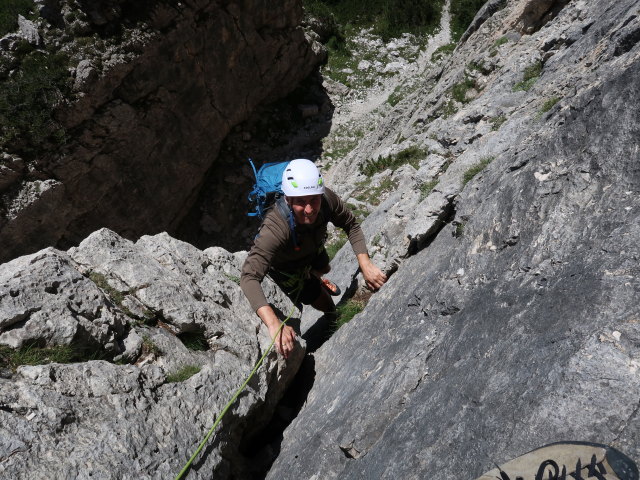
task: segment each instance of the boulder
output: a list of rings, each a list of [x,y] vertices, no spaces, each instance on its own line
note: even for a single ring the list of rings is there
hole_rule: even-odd
[[[237,283],[244,254],[235,255],[215,247],[204,252],[164,234],[143,237],[136,244],[102,228],[67,253],[50,248],[0,266],[0,458],[0,473],[7,478],[145,478],[172,478],[177,475],[270,344],[269,335],[244,298]],[[189,474],[189,478],[249,478],[255,463],[243,446],[270,419],[278,401],[300,365],[304,351],[304,341],[285,362],[272,350],[221,422]],[[29,342],[31,355],[69,345],[73,350],[72,363],[50,363],[46,358],[34,365],[15,365],[25,361],[12,356],[13,348]],[[279,312],[292,312],[291,304],[266,280],[264,285]]]

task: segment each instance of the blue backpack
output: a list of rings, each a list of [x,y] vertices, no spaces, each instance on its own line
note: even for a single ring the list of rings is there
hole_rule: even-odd
[[[296,237],[294,220],[290,210],[284,201],[279,201],[284,195],[281,186],[282,175],[289,163],[288,161],[282,162],[273,162],[264,164],[257,171],[251,159],[249,159],[256,181],[251,191],[247,197],[255,211],[247,213],[248,216],[257,216],[262,220],[264,219],[268,210],[275,204],[281,214],[288,222],[291,231],[295,250],[299,250],[298,242]]]
[[[256,180],[252,190],[248,195],[248,199],[252,205],[255,211],[248,213],[248,216],[257,216],[262,220],[266,215],[267,210],[275,203],[277,199],[284,195],[281,186],[282,175],[289,162],[277,162],[267,163],[261,166],[257,172],[251,158],[249,161],[253,170]]]

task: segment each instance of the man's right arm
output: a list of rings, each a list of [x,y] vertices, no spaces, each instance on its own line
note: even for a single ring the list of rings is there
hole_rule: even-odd
[[[268,329],[271,339],[275,338],[276,349],[286,358],[293,349],[295,332],[292,328],[286,325],[280,330],[281,322],[269,304],[262,288],[261,283],[268,270],[279,243],[273,232],[266,228],[261,228],[260,234],[257,238],[244,263],[241,276],[240,285],[252,308],[257,314]]]

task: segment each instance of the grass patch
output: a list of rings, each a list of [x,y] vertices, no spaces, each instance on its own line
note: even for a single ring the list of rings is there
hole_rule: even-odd
[[[465,224],[463,223],[457,223],[455,227],[454,236],[456,238],[461,238],[464,234]]]
[[[490,57],[494,57],[498,54],[498,49],[501,45],[505,44],[509,41],[507,37],[503,36],[494,42],[492,46],[490,47],[489,54]]]
[[[177,371],[168,375],[167,376],[167,383],[173,383],[182,382],[188,379],[201,371],[200,367],[193,365],[186,365]]]
[[[519,91],[529,91],[533,85],[538,79],[542,71],[543,65],[541,61],[538,61],[533,64],[525,68],[522,81],[515,84],[512,89],[514,92]]]
[[[368,27],[373,27],[373,33],[387,40],[407,32],[417,35],[431,34],[439,25],[444,0],[433,0],[429,1],[417,0],[372,0],[365,2],[358,0],[305,0],[303,4],[306,11],[326,19],[330,22],[334,20],[346,29],[353,28],[358,29]]]
[[[359,128],[354,128],[350,125],[341,128],[333,134],[328,145],[331,151],[326,153],[330,154],[333,160],[338,160],[347,156],[359,143],[364,136],[364,131]]]
[[[125,297],[129,292],[127,291],[122,292],[116,289],[109,284],[106,276],[98,272],[93,271],[89,273],[89,279],[95,283],[118,307],[123,308],[122,303]]]
[[[7,368],[15,371],[18,366],[25,365],[41,365],[53,363],[58,363],[65,364],[93,360],[108,360],[108,357],[103,350],[92,348],[86,348],[80,349],[71,345],[61,345],[49,347],[39,347],[37,341],[18,349],[14,349],[4,345],[0,345],[0,368]]]
[[[369,177],[374,175],[387,169],[394,171],[403,165],[409,164],[418,170],[420,161],[428,155],[429,151],[416,146],[412,146],[395,154],[384,157],[379,157],[376,159],[371,159],[360,166],[360,172]]]
[[[492,125],[492,131],[497,131],[507,119],[508,118],[504,115],[500,115],[497,117],[495,117],[490,120],[490,122]]]
[[[390,94],[387,100],[387,103],[394,107],[406,96],[406,94],[403,88],[400,85],[395,87],[394,91]]]
[[[538,118],[550,110],[560,101],[559,97],[555,96],[545,101],[543,105],[538,113]]]
[[[366,188],[362,192],[355,196],[357,200],[376,206],[381,203],[383,194],[396,189],[398,185],[398,181],[388,177],[387,177],[382,180],[378,186]],[[368,182],[361,182],[356,186],[363,189]]]
[[[498,48],[502,45],[508,43],[509,40],[508,39],[506,36],[502,36],[502,37],[498,39],[494,42],[493,47]]]
[[[349,322],[353,317],[359,313],[364,309],[365,305],[364,303],[353,299],[349,299],[345,304],[339,305],[336,309],[337,314],[336,323],[336,328],[339,328]]]
[[[438,180],[431,180],[433,181],[422,183],[418,186],[420,193],[419,201],[421,201],[429,195],[438,184]]]
[[[438,118],[448,118],[456,114],[459,108],[458,105],[454,99],[448,99],[447,101],[442,103],[433,113],[430,117],[431,120]]]
[[[240,277],[230,274],[223,272],[223,274],[226,278],[235,283],[238,285],[240,284]]]
[[[0,37],[18,30],[18,15],[22,15],[23,17],[28,18],[30,13],[34,6],[33,0],[3,0],[0,4]]]
[[[470,102],[466,97],[467,92],[471,89],[475,87],[475,80],[471,78],[465,76],[465,79],[461,82],[454,85],[451,89],[451,94],[454,100],[464,104]]]
[[[455,49],[458,43],[450,43],[437,48],[434,52],[431,57],[431,62],[435,63],[439,61],[446,56],[450,55]]]
[[[159,357],[162,353],[161,349],[146,335],[144,335],[142,345],[142,355],[152,354]]]
[[[54,112],[57,106],[63,102],[70,93],[70,78],[68,70],[68,57],[62,53],[52,54],[40,51],[35,51],[25,57],[10,78],[2,80],[0,91],[0,147],[15,151],[25,156],[34,156],[49,145],[58,145],[66,143],[66,132],[58,122],[54,120]]]
[[[356,64],[357,60],[349,49],[345,40],[333,37],[327,44],[328,54],[327,67],[326,69],[332,79],[345,85],[352,89],[353,87],[349,80],[349,73],[342,70],[351,70],[355,72],[357,68]]]
[[[363,311],[372,295],[372,293],[368,290],[360,290],[351,298],[345,302],[337,306],[336,311],[336,330],[350,321],[354,316]]]
[[[22,347],[18,349],[13,349],[7,346],[0,345],[0,367],[9,368],[14,371],[18,366],[25,365],[39,365],[51,363],[70,363],[78,358],[77,352],[70,345],[65,345],[43,348],[39,348],[35,345]]]
[[[472,166],[464,173],[463,178],[463,186],[467,184],[470,181],[479,173],[490,163],[494,160],[494,157],[487,157],[482,159],[479,163]]]
[[[358,207],[350,203],[347,204],[347,205],[353,214],[357,219],[361,223],[369,214],[370,213],[366,208],[362,207]]]
[[[156,324],[158,319],[156,313],[150,310],[145,308],[142,316],[134,314],[128,307],[124,305],[124,301],[127,295],[131,294],[135,290],[130,290],[120,291],[116,289],[109,284],[106,276],[98,272],[91,271],[88,276],[90,280],[94,282],[104,293],[111,302],[126,315],[135,321],[134,324],[139,326],[142,325],[152,325]]]
[[[330,260],[332,260],[340,249],[345,245],[347,241],[347,236],[341,229],[338,234],[338,238],[326,246],[326,251],[328,255]]]

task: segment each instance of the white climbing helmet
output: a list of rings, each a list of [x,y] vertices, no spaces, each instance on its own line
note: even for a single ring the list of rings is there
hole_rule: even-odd
[[[283,173],[282,180],[282,189],[285,195],[289,197],[298,197],[312,195],[323,194],[325,190],[323,179],[320,172],[314,163],[307,159],[294,159],[288,164]]]

